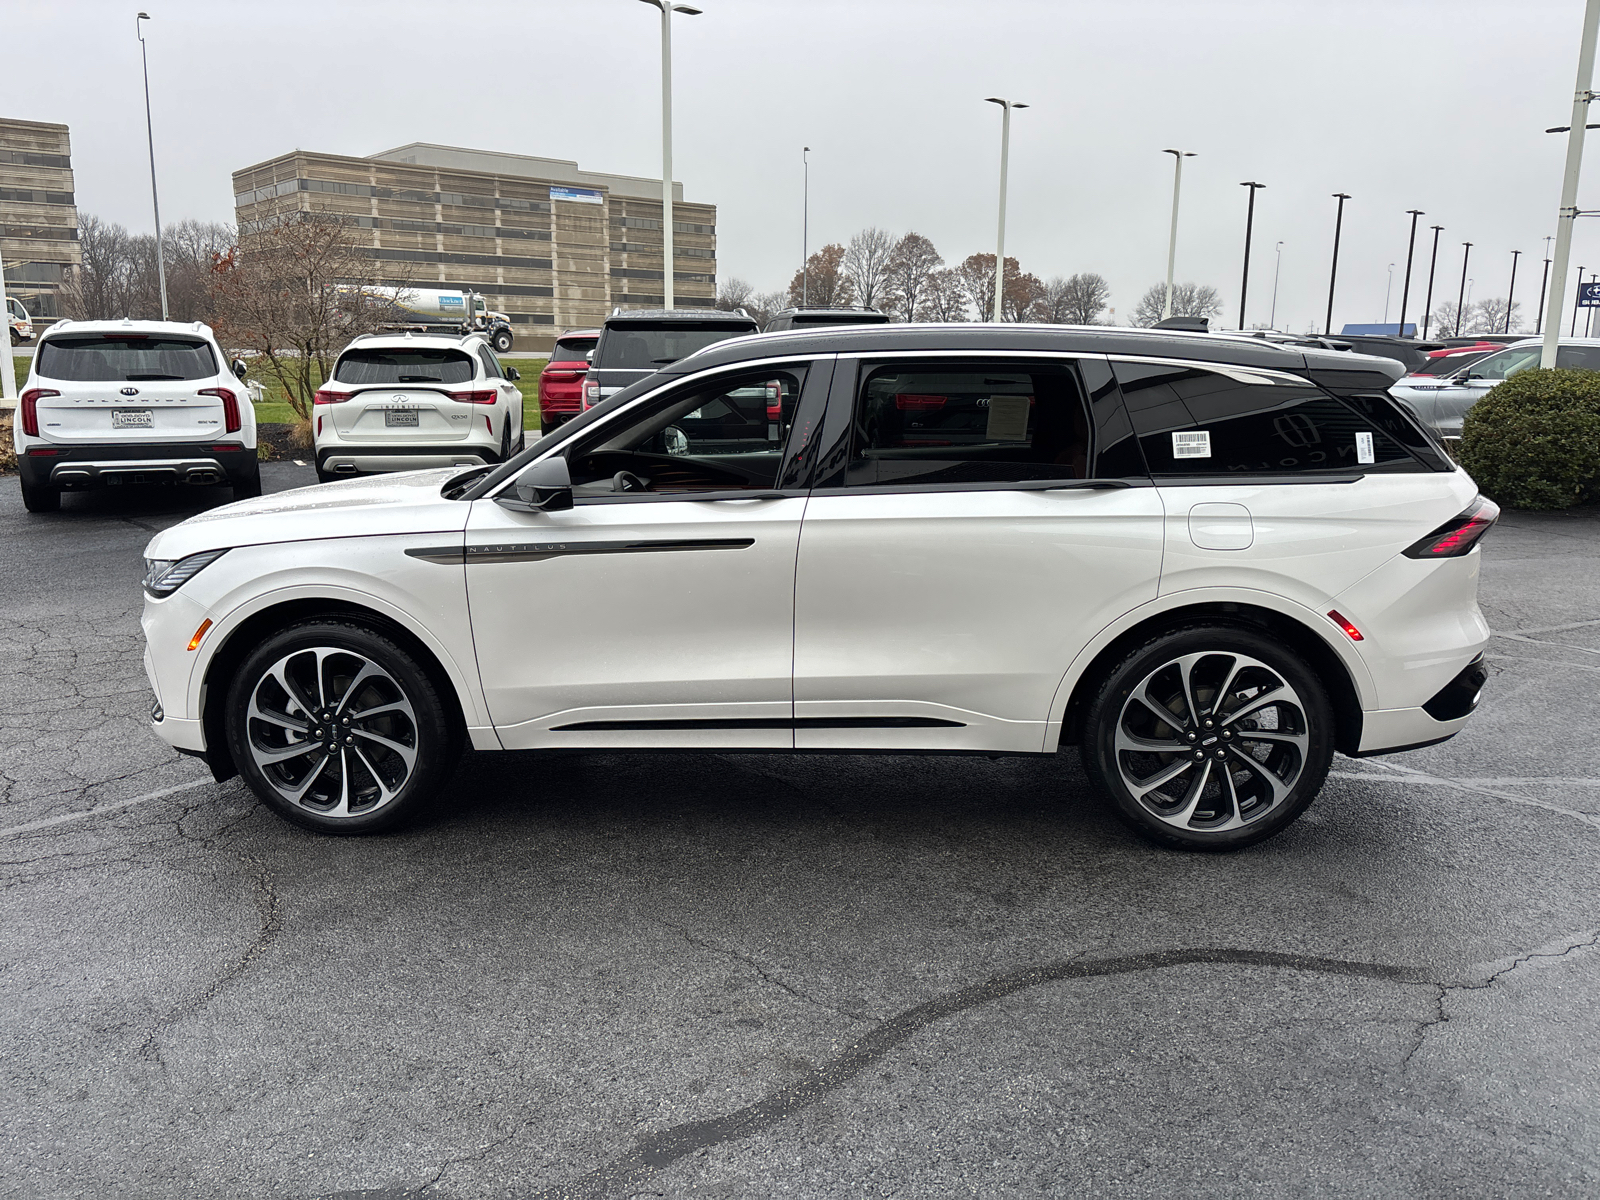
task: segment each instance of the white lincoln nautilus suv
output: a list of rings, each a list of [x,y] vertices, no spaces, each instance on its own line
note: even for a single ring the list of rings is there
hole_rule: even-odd
[[[503,464],[365,478],[233,503],[163,531],[149,543],[144,619],[155,731],[224,778],[236,773],[285,818],[324,832],[368,832],[399,823],[442,789],[462,748],[1048,754],[1077,745],[1090,780],[1131,827],[1166,845],[1230,849],[1272,836],[1305,810],[1323,783],[1333,752],[1370,756],[1439,742],[1458,733],[1478,702],[1488,630],[1477,606],[1478,542],[1498,511],[1385,391],[1401,369],[1394,361],[1224,336],[1063,327],[902,325],[746,336],[718,343],[628,387]],[[583,631],[540,637],[541,612],[583,611]]]

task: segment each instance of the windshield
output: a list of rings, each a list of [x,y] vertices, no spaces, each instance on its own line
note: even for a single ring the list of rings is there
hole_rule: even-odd
[[[48,379],[81,382],[183,381],[210,378],[219,371],[210,348],[205,342],[156,335],[111,333],[47,339],[39,349],[38,376]]]
[[[470,382],[475,376],[474,360],[464,352],[452,349],[397,348],[349,350],[343,355],[335,368],[334,380],[352,385],[423,383],[458,384]]]
[[[630,323],[607,328],[601,338],[593,366],[603,369],[629,369],[653,371],[722,340],[758,332],[753,322],[746,326],[728,322],[675,322],[671,324]]]

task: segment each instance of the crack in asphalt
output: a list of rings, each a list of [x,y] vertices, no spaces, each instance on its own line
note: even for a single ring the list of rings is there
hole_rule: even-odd
[[[1564,961],[1600,945],[1600,928],[1568,934],[1529,951],[1485,965],[1489,970],[1481,981],[1434,982],[1433,1014],[1417,1025],[1414,1043],[1403,1057],[1400,1066],[1402,1073],[1408,1070],[1414,1057],[1424,1046],[1430,1033],[1451,1020],[1445,1003],[1452,993],[1487,990],[1502,980],[1524,969],[1541,969]]]
[[[719,1117],[686,1122],[640,1137],[631,1151],[582,1176],[536,1193],[530,1200],[601,1200],[626,1188],[642,1187],[665,1169],[701,1150],[761,1133],[835,1091],[929,1025],[966,1011],[1046,983],[1119,975],[1193,965],[1233,965],[1416,983],[1416,973],[1408,967],[1312,956],[1232,948],[1196,948],[1086,961],[1076,957],[1014,971],[928,1000],[894,1015],[794,1083],[768,1092],[763,1098]]]
[[[1591,828],[1600,829],[1600,815],[1567,808],[1547,801],[1481,786],[1476,786],[1468,782],[1374,759],[1369,761],[1376,767],[1382,767],[1397,774],[1389,775],[1367,772],[1329,772],[1339,777],[1367,781],[1439,786],[1543,810],[1578,821]]]
[[[785,992],[806,1004],[860,1023],[872,1023],[881,1020],[876,1016],[858,1013],[828,1004],[798,989],[767,970],[761,963],[733,948],[719,945],[696,937],[683,928],[666,921],[657,922],[682,937],[690,945],[728,958],[747,966],[757,974],[761,980]]]
[[[1495,633],[1491,636],[1532,644],[1595,655],[1600,655],[1600,649],[1596,649],[1552,641],[1514,633]]]

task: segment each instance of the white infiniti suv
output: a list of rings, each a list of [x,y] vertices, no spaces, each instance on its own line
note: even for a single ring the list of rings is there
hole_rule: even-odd
[[[224,778],[236,772],[285,818],[325,832],[365,832],[397,824],[441,789],[461,748],[1050,753],[1077,744],[1092,781],[1128,825],[1167,845],[1229,849],[1265,839],[1295,820],[1320,789],[1332,756],[1389,753],[1453,737],[1478,703],[1488,631],[1477,607],[1478,539],[1498,512],[1384,391],[1401,369],[1394,361],[1219,336],[1083,328],[895,325],[721,341],[624,390],[498,467],[418,472],[279,494],[190,519],[151,540],[144,619],[156,733]],[[587,617],[580,636],[533,637],[538,613],[579,609]]]
[[[460,337],[402,334],[376,334],[357,337],[341,352],[330,378],[314,395],[312,422],[318,477],[321,481],[358,474],[408,470],[441,465],[467,466],[502,462],[523,447],[522,396],[514,381],[521,377],[515,368],[503,368],[483,334]]]
[[[235,499],[261,495],[254,409],[241,383],[245,368],[237,360],[231,365],[211,330],[201,322],[118,321],[57,321],[41,335],[14,421],[14,437],[25,508],[34,513],[58,510],[62,491],[128,483],[232,484]]]

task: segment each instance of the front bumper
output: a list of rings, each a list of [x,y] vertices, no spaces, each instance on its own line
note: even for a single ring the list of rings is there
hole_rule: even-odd
[[[257,451],[241,445],[221,451],[212,443],[163,444],[139,443],[32,446],[18,457],[18,472],[29,486],[85,488],[109,484],[189,483],[199,485],[214,485],[247,479],[256,468]]]

